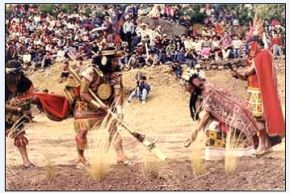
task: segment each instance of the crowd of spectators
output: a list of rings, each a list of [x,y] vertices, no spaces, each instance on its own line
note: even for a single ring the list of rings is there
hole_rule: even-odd
[[[193,24],[189,15],[191,7],[187,4],[182,5],[122,4],[107,5],[101,4],[85,4],[79,5],[69,12],[60,11],[56,14],[45,14],[41,12],[39,5],[17,5],[9,5],[10,14],[6,14],[6,61],[13,59],[22,60],[25,67],[35,70],[39,67],[43,70],[51,65],[56,61],[62,62],[68,58],[83,60],[89,59],[100,51],[107,48],[113,48],[124,51],[125,55],[120,60],[120,64],[124,66],[139,67],[146,65],[156,65],[175,62],[180,63],[185,63],[192,68],[201,60],[210,60],[215,61],[246,57],[249,49],[247,44],[249,25],[241,26],[238,15],[235,11],[222,8],[218,5],[203,5],[198,12],[204,16],[202,28],[197,29]],[[277,19],[270,21],[265,21],[265,32],[263,36],[264,48],[272,50],[275,59],[284,55],[285,35],[285,29]],[[161,19],[170,22],[178,23],[188,28],[187,32],[173,37],[169,34],[163,33],[160,25],[153,29],[146,23],[139,22],[138,17],[147,16],[155,20]],[[59,9],[58,5],[54,6]]]

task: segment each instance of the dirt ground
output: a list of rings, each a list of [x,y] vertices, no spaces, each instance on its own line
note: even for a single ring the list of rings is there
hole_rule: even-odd
[[[126,166],[113,164],[105,177],[102,181],[94,180],[85,169],[78,169],[75,165],[77,158],[74,141],[73,119],[69,118],[61,122],[53,122],[46,118],[44,114],[35,113],[35,122],[26,125],[26,132],[30,142],[28,146],[29,156],[32,162],[37,165],[37,168],[26,170],[20,166],[21,161],[17,151],[11,140],[7,139],[6,148],[6,190],[13,190],[205,190],[285,190],[285,141],[273,148],[273,152],[261,158],[251,157],[245,157],[238,160],[237,169],[231,173],[226,173],[224,167],[224,161],[205,161],[205,172],[198,176],[191,168],[191,162],[192,148],[183,148],[183,143],[192,129],[195,125],[190,116],[188,106],[189,96],[181,87],[178,81],[170,72],[169,68],[165,66],[140,70],[150,77],[148,81],[152,87],[148,102],[144,105],[135,100],[129,105],[124,105],[124,122],[131,128],[146,135],[149,139],[158,138],[158,146],[168,157],[170,161],[162,162],[154,161],[156,170],[144,172],[144,158],[151,157],[142,145],[140,144],[125,131],[120,131],[123,138],[123,144],[127,155],[136,163],[132,166]],[[48,88],[51,92],[61,93],[64,85],[58,83],[61,65],[55,65],[45,72],[38,72],[30,76],[34,83],[40,90]],[[239,96],[245,97],[245,82],[232,79],[228,70],[206,72],[207,80],[229,89]],[[278,82],[283,111],[285,111],[285,71],[282,67],[278,72]],[[123,74],[126,94],[135,86],[134,76],[138,70],[132,70]],[[90,163],[94,154],[95,133],[91,132],[88,136],[89,142],[89,148],[86,152],[86,157]],[[102,137],[108,138],[105,131]]]

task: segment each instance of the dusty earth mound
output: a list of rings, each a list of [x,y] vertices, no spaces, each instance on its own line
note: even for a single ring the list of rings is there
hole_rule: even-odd
[[[145,17],[141,17],[138,22],[143,22],[149,25],[148,26],[148,27],[153,30],[157,28],[158,25],[162,26],[161,27],[161,34],[166,34],[170,37],[174,37],[174,36],[182,34],[186,34],[187,30],[187,28],[175,22],[171,22],[167,20],[161,19],[153,19],[147,16],[143,16]]]
[[[199,176],[192,172],[190,160],[192,155],[192,149],[183,147],[183,143],[195,124],[190,117],[188,105],[189,96],[181,87],[178,80],[171,74],[168,65],[154,68],[136,69],[124,73],[123,78],[126,94],[135,87],[135,75],[139,70],[147,75],[149,84],[153,87],[148,100],[145,106],[134,99],[130,105],[124,105],[124,122],[131,128],[146,135],[149,139],[158,138],[158,144],[160,148],[171,160],[167,163],[156,163],[144,172],[144,158],[148,157],[148,151],[125,131],[121,130],[125,152],[137,165],[127,167],[113,164],[105,178],[100,182],[91,178],[86,170],[78,169],[74,166],[77,159],[74,141],[73,119],[69,118],[61,122],[51,122],[43,114],[35,113],[35,122],[27,125],[26,132],[30,142],[28,149],[31,161],[36,164],[38,168],[27,170],[22,169],[19,165],[21,161],[17,151],[13,146],[13,141],[7,138],[6,153],[6,190],[13,190],[285,190],[285,142],[275,147],[273,153],[261,158],[250,157],[240,159],[235,172],[231,174],[225,173],[223,161],[205,161],[205,172]],[[46,88],[56,93],[63,92],[63,83],[59,84],[58,79],[61,69],[60,64],[52,66],[47,72],[38,72],[30,76],[34,83],[40,90]],[[233,91],[237,95],[245,98],[245,82],[231,78],[229,71],[206,71],[207,80]],[[278,88],[283,106],[285,110],[285,71],[282,67],[278,72]],[[89,148],[85,153],[90,163],[94,155],[95,136],[92,131],[88,136]],[[107,139],[107,132],[100,137]]]

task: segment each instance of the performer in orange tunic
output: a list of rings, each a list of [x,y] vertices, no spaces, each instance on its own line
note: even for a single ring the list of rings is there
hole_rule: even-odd
[[[253,33],[254,35],[250,41],[250,51],[248,61],[249,66],[245,69],[240,71],[233,71],[232,75],[237,78],[248,81],[248,90],[247,88],[248,96],[249,108],[256,119],[259,129],[258,136],[259,140],[259,144],[257,150],[257,154],[263,154],[271,150],[271,146],[281,142],[281,138],[285,136],[285,125],[280,102],[277,91],[277,87],[276,74],[274,66],[272,63],[272,55],[270,51],[262,48],[259,44],[261,41],[259,36],[263,31],[262,20],[259,20],[255,17],[253,29]]]
[[[101,52],[101,56],[93,57],[93,65],[82,69],[80,73],[81,80],[80,89],[80,93],[76,101],[74,113],[75,120],[74,124],[76,133],[77,133],[75,138],[79,157],[79,163],[86,163],[84,154],[87,144],[87,138],[86,138],[88,131],[101,125],[107,115],[107,109],[111,107],[117,113],[118,117],[122,119],[122,113],[121,106],[123,103],[123,92],[122,75],[118,65],[118,59],[115,50],[106,50]],[[122,144],[122,139],[117,130],[117,122],[114,120],[108,122],[109,134],[109,141],[115,149],[117,154],[117,163],[131,164],[124,152]],[[96,95],[105,105],[100,105],[92,96],[89,92],[90,88]]]

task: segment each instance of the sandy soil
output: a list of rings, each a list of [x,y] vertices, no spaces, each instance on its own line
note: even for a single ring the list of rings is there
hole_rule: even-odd
[[[167,66],[143,69],[142,70],[149,78],[148,82],[152,85],[149,101],[144,105],[135,100],[129,105],[125,105],[124,109],[125,117],[124,122],[133,129],[144,134],[150,139],[158,138],[159,148],[168,156],[170,161],[163,163],[158,163],[158,175],[146,176],[142,168],[144,158],[149,156],[144,147],[140,144],[125,131],[121,131],[124,147],[127,154],[136,164],[132,166],[113,165],[103,181],[97,181],[91,178],[86,170],[78,169],[74,165],[77,158],[74,141],[73,119],[69,118],[61,122],[53,122],[49,120],[43,114],[35,113],[35,123],[27,124],[26,130],[30,143],[28,147],[30,160],[38,166],[36,169],[25,170],[19,166],[21,162],[18,152],[13,146],[13,141],[7,138],[6,149],[6,190],[13,190],[285,190],[285,142],[275,147],[273,153],[261,158],[248,157],[240,159],[236,170],[233,174],[224,173],[224,161],[205,161],[206,169],[204,174],[198,176],[192,171],[190,161],[193,150],[182,147],[184,141],[195,124],[190,117],[188,106],[189,96],[181,87]],[[40,90],[45,88],[58,93],[63,89],[63,84],[57,84],[61,66],[55,65],[45,73],[38,72],[32,75],[31,79]],[[229,71],[210,71],[206,72],[208,80],[232,90],[237,95],[245,98],[245,83],[231,78]],[[283,67],[278,72],[279,93],[285,110],[285,71]],[[133,70],[124,73],[124,83],[127,94],[135,85],[135,73],[139,70]],[[93,148],[89,148],[85,154],[90,162],[94,152]],[[93,147],[95,134],[89,133],[89,147]],[[48,179],[48,165],[54,172],[53,178]],[[102,137],[107,137],[105,131]]]

